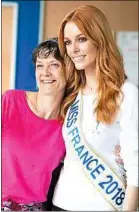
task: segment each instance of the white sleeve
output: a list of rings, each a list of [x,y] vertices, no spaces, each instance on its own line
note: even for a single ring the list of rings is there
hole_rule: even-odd
[[[125,86],[123,91],[124,95],[124,99],[121,106],[120,122],[121,128],[120,140],[121,150],[121,156],[123,160],[124,163],[124,167],[126,171],[127,181],[127,185],[138,187],[138,90],[136,86],[132,84],[128,84],[128,86]]]

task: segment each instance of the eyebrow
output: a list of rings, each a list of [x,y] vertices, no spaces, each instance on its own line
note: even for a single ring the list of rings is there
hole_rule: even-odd
[[[82,34],[79,34],[75,37],[77,38],[81,36],[84,36],[84,34],[80,33]],[[70,39],[68,37],[64,37],[64,39]]]

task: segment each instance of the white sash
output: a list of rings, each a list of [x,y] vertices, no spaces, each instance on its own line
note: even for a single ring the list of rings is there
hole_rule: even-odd
[[[81,124],[80,120],[82,111],[81,105],[82,103],[82,97],[81,92],[80,92],[77,97],[73,104],[72,104],[68,110],[66,118],[64,125],[64,130],[68,141],[72,146],[76,155],[78,158],[86,175],[90,180],[91,182],[96,188],[113,207],[115,210],[120,211],[122,210],[123,203],[125,195],[125,188],[124,184],[114,171],[109,167],[106,163],[97,153],[91,146],[91,150],[85,141],[85,139],[82,132],[80,124]]]

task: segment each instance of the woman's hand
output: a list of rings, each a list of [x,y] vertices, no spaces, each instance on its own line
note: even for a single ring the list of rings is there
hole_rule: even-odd
[[[132,186],[128,185],[127,186],[126,193],[123,207],[123,211],[137,211],[137,207],[139,207],[138,204],[138,198],[139,198],[138,194],[139,188],[137,187]]]

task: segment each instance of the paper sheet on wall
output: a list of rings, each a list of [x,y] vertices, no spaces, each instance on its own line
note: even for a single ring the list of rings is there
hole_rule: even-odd
[[[121,50],[123,54],[124,60],[124,62],[125,70],[129,80],[138,86],[138,32],[136,31],[131,31],[129,32],[125,31],[121,31],[116,33],[116,39],[117,43]]]

